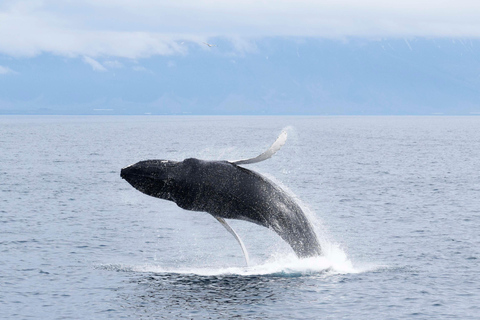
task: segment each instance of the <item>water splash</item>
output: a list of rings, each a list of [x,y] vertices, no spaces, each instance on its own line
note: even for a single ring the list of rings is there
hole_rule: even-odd
[[[331,237],[327,229],[319,217],[290,189],[275,177],[269,174],[263,174],[276,185],[277,185],[289,195],[301,208],[309,222],[311,223],[316,234],[322,250],[322,255],[323,256],[300,260],[301,264],[310,265],[310,259],[318,266],[326,266],[325,269],[332,270],[339,273],[350,273],[363,272],[353,267],[353,263],[349,259],[345,250],[342,246],[334,241]],[[294,130],[291,127],[290,130]]]
[[[97,266],[97,268],[112,271],[150,273],[183,274],[189,274],[203,276],[222,276],[226,275],[255,276],[259,275],[289,277],[325,274],[341,274],[358,273],[363,271],[355,269],[344,253],[336,248],[332,247],[325,256],[314,257],[303,259],[299,259],[293,254],[284,255],[274,254],[267,261],[247,267],[166,267],[148,264],[132,266],[114,264]]]

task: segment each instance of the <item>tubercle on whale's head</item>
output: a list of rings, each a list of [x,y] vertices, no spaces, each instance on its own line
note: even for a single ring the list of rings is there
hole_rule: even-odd
[[[167,160],[144,160],[121,169],[120,176],[128,182],[135,188],[144,193],[151,196],[168,200],[173,200],[171,194],[171,190],[172,181],[175,176],[175,169],[178,163],[179,162]]]

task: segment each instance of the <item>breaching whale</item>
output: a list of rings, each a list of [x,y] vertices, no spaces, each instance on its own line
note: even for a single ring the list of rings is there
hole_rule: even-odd
[[[248,264],[248,256],[241,240],[224,219],[235,219],[249,221],[272,230],[290,245],[298,257],[303,258],[321,255],[321,247],[311,224],[300,207],[289,194],[263,176],[239,165],[254,163],[268,159],[280,149],[286,141],[287,134],[284,130],[271,147],[266,151],[255,158],[233,161],[208,161],[191,158],[181,161],[159,160],[145,160],[121,169],[121,177],[138,190],[151,196],[175,202],[181,208],[194,211],[203,211],[211,214],[235,237],[242,247]]]

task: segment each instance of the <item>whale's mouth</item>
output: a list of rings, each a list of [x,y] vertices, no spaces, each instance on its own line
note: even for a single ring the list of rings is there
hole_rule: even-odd
[[[122,179],[128,180],[128,176],[129,177],[136,174],[132,171],[134,164],[127,166],[121,169],[120,175]]]
[[[121,178],[126,180],[129,182],[134,179],[137,178],[141,178],[145,176],[146,176],[146,174],[141,172],[141,171],[136,168],[135,169],[135,165],[131,165],[124,168],[122,168],[120,174]]]
[[[173,201],[173,197],[171,194],[171,186],[169,185],[170,177],[177,163],[176,161],[160,160],[147,160],[145,161],[141,161],[125,167],[121,169],[120,174],[121,178],[125,180],[133,187],[141,192],[151,196]]]

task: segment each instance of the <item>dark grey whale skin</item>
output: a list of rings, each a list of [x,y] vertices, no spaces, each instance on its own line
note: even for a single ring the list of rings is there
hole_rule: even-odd
[[[285,191],[257,173],[226,161],[205,161],[192,158],[180,162],[164,160],[148,160],[142,161],[121,170],[121,177],[131,184],[136,189],[148,195],[172,201],[182,208],[187,210],[207,212],[215,216],[227,219],[237,219],[252,222],[273,230],[290,245],[298,257],[303,258],[322,255],[321,248],[312,226],[299,206]]]

